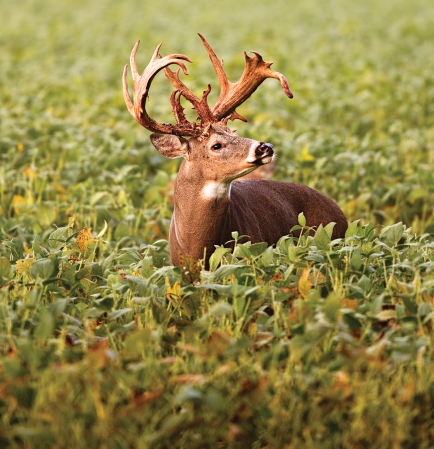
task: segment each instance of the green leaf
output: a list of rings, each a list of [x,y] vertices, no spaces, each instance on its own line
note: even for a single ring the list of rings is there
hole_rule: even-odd
[[[246,243],[237,245],[235,249],[233,254],[235,257],[242,258],[252,259],[252,254],[249,248],[251,245],[250,241]]]
[[[335,293],[331,293],[326,300],[322,310],[327,318],[330,322],[335,322],[337,318],[339,310],[341,306],[341,301],[339,296]]]
[[[418,307],[416,303],[414,302],[413,295],[408,295],[402,294],[400,296],[403,302],[406,309],[412,314],[416,314],[418,310]]]
[[[361,269],[363,263],[361,257],[361,249],[362,248],[358,247],[351,253],[350,264],[353,269],[353,270],[358,271]]]
[[[310,341],[305,335],[295,335],[290,342],[290,348],[291,350],[290,355],[291,361],[296,362],[300,361],[303,356],[313,349],[314,345]]]
[[[35,329],[34,333],[36,337],[40,338],[41,340],[45,340],[52,335],[54,325],[54,321],[52,316],[45,306],[42,306],[40,310],[39,317],[39,322]]]
[[[166,187],[169,182],[169,175],[165,172],[161,170],[158,170],[153,180],[153,183],[155,186]]]
[[[348,327],[349,327],[350,331],[352,331],[356,329],[363,327],[362,326],[361,322],[351,314],[349,313],[345,313],[343,316],[343,320]]]
[[[306,225],[306,219],[303,212],[301,212],[298,216],[298,222],[300,226],[305,227]]]
[[[15,242],[8,240],[6,240],[2,243],[7,247],[8,247],[11,252],[13,258],[13,262],[18,260],[23,259],[24,255],[23,250],[21,246]]]
[[[358,228],[358,224],[360,221],[360,219],[352,222],[348,227],[345,234],[345,238],[347,238],[358,235],[357,234]]]
[[[361,279],[358,282],[358,286],[362,288],[365,292],[369,292],[370,289],[371,291],[372,286],[372,282],[367,276],[363,275]]]
[[[261,262],[264,267],[269,266],[272,264],[274,255],[274,250],[272,246],[269,246],[262,255],[261,260]]]
[[[30,272],[33,278],[35,278],[35,279],[39,277],[45,280],[50,278],[54,270],[54,265],[52,261],[48,259],[39,259],[30,266]]]
[[[112,266],[116,256],[117,255],[115,251],[114,251],[105,259],[102,265],[102,269],[104,274],[105,270],[110,269]]]
[[[220,317],[231,312],[235,308],[231,305],[226,302],[218,302],[210,307],[210,315]]]
[[[148,255],[152,257],[153,262],[153,266],[157,268],[162,268],[164,265],[164,257],[152,248],[149,248],[149,252]]]
[[[235,313],[238,319],[242,317],[244,310],[246,302],[246,301],[245,297],[237,297],[239,298],[234,298],[233,304]]]
[[[58,250],[66,246],[66,241],[68,237],[72,234],[72,230],[71,227],[61,227],[52,232],[48,238],[48,243],[53,250]]]
[[[45,248],[41,247],[39,242],[35,239],[34,239],[32,247],[33,254],[35,259],[38,259],[46,257],[49,253]]]
[[[231,248],[225,248],[219,247],[221,248],[217,248],[211,256],[209,260],[210,267],[210,271],[215,271],[223,258],[226,254],[231,252]]]
[[[103,310],[108,311],[112,309],[114,305],[114,301],[113,297],[109,296],[110,297],[103,298],[95,301],[96,307],[99,309]]]
[[[76,280],[80,280],[85,278],[90,279],[92,275],[92,267],[90,266],[86,266],[84,267],[76,273],[75,272],[75,276]]]
[[[256,257],[260,255],[265,251],[268,246],[269,245],[265,242],[260,242],[262,243],[258,243],[252,244],[249,248],[249,250],[253,257]]]
[[[143,258],[142,262],[141,263],[141,275],[145,278],[149,278],[153,273],[151,266],[153,266],[153,258],[150,256]]]
[[[122,309],[116,310],[110,313],[107,318],[110,321],[114,320],[129,312],[133,311],[132,310],[131,308],[126,308]]]
[[[62,314],[65,309],[67,301],[66,299],[62,298],[63,299],[59,299],[52,303],[48,305],[48,309],[53,317],[57,317]]]
[[[75,270],[74,266],[70,265],[67,265],[64,272],[62,273],[61,280],[65,282],[71,287],[73,286],[76,280],[75,277]]]
[[[397,224],[393,225],[388,228],[387,237],[385,243],[390,247],[394,246],[398,243],[402,236],[404,232],[404,227],[401,222]]]
[[[330,249],[329,245],[331,241],[331,237],[329,235],[328,231],[326,231],[323,227],[321,223],[314,237],[314,241],[316,245],[319,250],[324,250],[326,251]]]
[[[14,271],[12,266],[8,260],[4,257],[0,257],[0,287],[5,285],[12,279],[14,275]]]
[[[53,209],[54,208],[44,204],[40,204],[38,210],[38,219],[39,223],[43,226],[50,226],[55,220],[55,214],[53,210]]]
[[[329,222],[324,228],[324,229],[327,233],[331,241],[333,230],[336,224],[335,222]]]
[[[219,268],[219,269],[215,271],[213,276],[214,280],[221,279],[225,278],[233,274],[240,268],[245,268],[245,266],[243,265],[224,265]]]
[[[419,305],[417,314],[421,317],[425,317],[427,315],[432,312],[431,306],[430,304],[426,302],[423,302]]]
[[[372,315],[375,316],[379,314],[381,312],[383,303],[383,295],[380,295],[376,297],[371,305],[371,306],[370,310]]]

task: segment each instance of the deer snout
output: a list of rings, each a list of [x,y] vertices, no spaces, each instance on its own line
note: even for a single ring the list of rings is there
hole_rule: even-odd
[[[261,158],[262,158],[266,156],[272,156],[274,153],[272,144],[266,143],[261,142],[259,146],[256,148],[255,153],[256,157]]]

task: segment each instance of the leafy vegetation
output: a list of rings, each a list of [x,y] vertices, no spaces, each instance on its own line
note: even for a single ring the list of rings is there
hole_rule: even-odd
[[[429,39],[434,20],[433,6],[422,0],[390,3],[306,0],[303,4],[234,2],[201,5],[193,2],[73,2],[66,4],[50,1],[1,5],[4,16],[9,18],[0,31],[1,70],[0,95],[0,447],[72,447],[143,448],[147,447],[360,448],[432,447],[433,437],[434,372],[433,368],[434,196],[434,110],[433,41]],[[146,132],[128,115],[121,94],[121,74],[135,40],[142,39],[137,59],[142,70],[156,45],[163,40],[162,53],[182,52],[191,58],[188,82],[198,93],[211,80],[211,104],[218,96],[218,83],[195,31],[202,32],[223,59],[230,79],[235,81],[243,69],[242,49],[256,49],[287,77],[296,97],[289,102],[274,79],[266,82],[240,110],[250,124],[237,124],[241,135],[273,143],[280,157],[275,178],[309,185],[338,202],[352,223],[344,240],[330,241],[331,226],[309,232],[300,216],[301,239],[286,236],[276,246],[237,244],[234,251],[218,247],[207,272],[199,262],[185,258],[182,269],[172,267],[166,242],[173,204],[173,181],[180,161],[163,159],[150,145]],[[169,84],[160,76],[151,90],[151,113],[162,121],[170,119]]]

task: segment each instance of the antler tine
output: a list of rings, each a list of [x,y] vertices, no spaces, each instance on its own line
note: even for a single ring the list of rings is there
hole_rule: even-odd
[[[218,102],[210,109],[217,120],[223,120],[224,124],[229,120],[239,119],[244,121],[248,121],[234,110],[249,98],[264,80],[268,78],[274,78],[279,80],[283,90],[288,97],[292,98],[293,96],[285,76],[270,69],[272,62],[265,62],[257,52],[251,52],[255,55],[251,58],[244,52],[246,63],[244,71],[240,79],[237,83],[230,83],[223,68],[223,61],[219,60],[209,44],[200,33],[199,35],[208,53],[219,80],[221,91]]]
[[[140,44],[140,40],[138,40],[135,45],[131,53],[130,58],[130,64],[132,72],[132,76],[134,84],[134,86],[135,86],[138,80],[139,76],[135,59],[135,57],[139,44]]]
[[[201,132],[197,127],[195,123],[189,123],[185,120],[180,122],[176,125],[166,124],[161,124],[150,118],[146,111],[146,102],[152,81],[159,71],[171,64],[176,64],[180,66],[185,74],[187,74],[187,70],[182,60],[192,62],[187,56],[180,54],[172,54],[159,59],[159,51],[161,44],[158,45],[154,53],[150,62],[141,76],[139,76],[135,60],[135,55],[139,44],[139,40],[133,48],[130,59],[131,66],[134,83],[134,104],[132,103],[128,90],[128,86],[126,77],[127,69],[127,65],[124,69],[123,78],[123,94],[128,110],[135,120],[147,129],[153,132],[168,134],[175,134],[181,136],[199,136]]]
[[[246,63],[244,71],[240,79],[237,83],[231,84],[230,88],[225,95],[220,95],[219,99],[212,109],[215,116],[220,120],[229,115],[230,119],[241,118],[235,110],[238,106],[245,102],[255,91],[266,78],[274,78],[279,80],[285,93],[290,98],[294,97],[288,85],[286,78],[281,73],[273,71],[270,67],[273,62],[265,62],[261,56],[256,52],[251,52],[255,55],[251,58],[244,52]]]
[[[199,32],[198,34],[204,46],[208,53],[208,54],[218,78],[221,89],[221,95],[226,95],[227,90],[230,88],[231,84],[224,70],[223,65],[223,60],[219,60],[215,53],[211,47],[202,35]]]
[[[177,124],[184,125],[188,125],[189,122],[187,120],[184,113],[184,109],[181,104],[180,101],[181,94],[182,93],[177,90],[176,90],[172,92],[170,100],[171,100],[172,107],[173,113],[177,122]]]
[[[164,70],[166,76],[170,81],[175,88],[192,104],[198,116],[202,123],[212,123],[217,122],[208,105],[207,100],[207,96],[212,88],[208,83],[208,88],[204,92],[201,100],[189,89],[185,85],[179,78],[179,69],[175,72],[166,67]]]
[[[159,54],[159,51],[162,45],[162,43],[160,43],[157,47],[151,59],[151,62],[155,62],[158,58]],[[190,59],[189,62],[191,62]]]
[[[128,64],[126,64],[124,68],[123,75],[123,94],[124,98],[127,108],[131,115],[135,118],[134,111],[134,106],[131,100],[128,90],[127,76],[127,72]]]

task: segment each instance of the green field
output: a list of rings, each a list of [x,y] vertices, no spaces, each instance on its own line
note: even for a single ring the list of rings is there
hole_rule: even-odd
[[[76,0],[72,2],[4,0],[1,4],[0,49],[0,447],[11,448],[349,448],[430,448],[434,446],[434,36],[434,4],[427,0],[378,2],[373,0],[234,2]],[[286,98],[276,80],[267,80],[239,110],[249,123],[229,122],[239,135],[274,144],[279,159],[274,179],[297,182],[313,187],[339,203],[351,223],[346,239],[330,242],[330,228],[318,230],[314,237],[284,237],[276,246],[237,244],[233,254],[220,248],[211,261],[211,271],[188,259],[183,269],[172,267],[166,241],[173,207],[173,184],[180,161],[164,159],[151,145],[148,132],[128,114],[122,96],[121,75],[136,39],[141,40],[136,62],[143,71],[159,41],[164,43],[160,54],[183,53],[192,59],[185,82],[198,94],[211,82],[210,105],[218,99],[218,81],[196,31],[203,33],[225,65],[230,81],[238,81],[244,66],[243,50],[256,50],[287,78],[295,99]],[[162,122],[172,121],[169,83],[161,73],[152,84],[149,107],[152,116]]]

